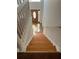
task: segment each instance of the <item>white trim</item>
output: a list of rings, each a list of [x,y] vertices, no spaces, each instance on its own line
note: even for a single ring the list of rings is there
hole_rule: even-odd
[[[44,34],[53,45],[55,45],[58,52],[61,52],[57,44],[53,41],[52,40],[49,36],[44,33]]]
[[[29,40],[25,46],[26,46],[26,50],[27,48],[27,47],[32,39],[33,37],[33,35],[32,35]]]
[[[26,52],[27,47],[32,39],[33,35],[32,35],[26,44],[24,44],[23,49],[23,50],[19,52]]]

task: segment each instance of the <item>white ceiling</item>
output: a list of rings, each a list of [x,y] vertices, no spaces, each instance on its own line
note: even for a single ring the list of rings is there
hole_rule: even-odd
[[[30,9],[40,9],[40,2],[29,2],[30,5]]]
[[[29,0],[29,2],[40,2],[40,0]]]

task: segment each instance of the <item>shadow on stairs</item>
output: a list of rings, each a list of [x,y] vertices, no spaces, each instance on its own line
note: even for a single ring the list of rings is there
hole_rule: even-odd
[[[61,59],[61,53],[57,52],[53,53],[55,52],[51,52],[49,53],[50,52],[47,53],[43,52],[45,53],[41,52],[40,54],[40,52],[32,53],[24,52],[26,53],[20,52],[18,52],[17,55],[17,59]]]

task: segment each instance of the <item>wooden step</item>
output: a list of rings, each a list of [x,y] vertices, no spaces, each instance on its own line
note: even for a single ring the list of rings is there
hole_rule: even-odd
[[[50,51],[57,52],[56,48],[48,39],[43,33],[39,32],[40,33],[36,33],[35,37],[34,35],[31,41],[27,47],[26,51]]]

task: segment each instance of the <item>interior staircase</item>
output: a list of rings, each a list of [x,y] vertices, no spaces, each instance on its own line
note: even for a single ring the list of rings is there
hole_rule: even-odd
[[[43,33],[40,32],[36,33],[35,37],[34,35],[26,50],[26,52],[17,52],[17,59],[61,59],[61,53],[59,52],[57,52],[56,48],[47,38],[46,36],[45,38],[45,35]]]
[[[26,50],[27,51],[32,52],[30,51],[35,51],[39,52],[37,51],[46,52],[44,51],[49,52],[56,52],[57,51],[55,46],[49,41],[47,37],[45,37],[45,35],[43,33],[39,32],[37,33],[35,34],[37,35],[34,35]]]

